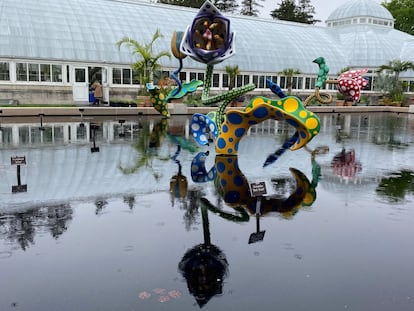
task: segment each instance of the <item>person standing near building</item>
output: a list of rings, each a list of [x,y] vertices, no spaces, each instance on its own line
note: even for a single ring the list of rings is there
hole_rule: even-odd
[[[94,90],[95,104],[98,105],[100,104],[103,99],[103,94],[102,87],[99,81],[97,80],[96,79],[92,85],[92,86]]]

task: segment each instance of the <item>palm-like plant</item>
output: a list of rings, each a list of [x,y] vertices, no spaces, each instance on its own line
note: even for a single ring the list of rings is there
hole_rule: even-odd
[[[167,51],[162,51],[154,55],[153,46],[156,40],[163,37],[163,36],[158,28],[153,35],[151,40],[147,43],[143,44],[134,39],[128,37],[124,37],[117,42],[119,50],[123,44],[124,45],[131,49],[131,53],[138,56],[140,59],[131,66],[138,74],[141,87],[145,86],[145,84],[149,82],[153,82],[154,78],[154,72],[160,69],[159,59],[163,57],[171,58],[171,54]]]
[[[390,97],[393,101],[402,102],[404,98],[402,85],[399,80],[400,73],[410,70],[414,70],[414,63],[407,61],[402,61],[397,59],[390,61],[386,64],[382,65],[378,68],[377,73],[382,73],[383,71],[387,71],[393,73],[394,75],[393,83],[392,88],[389,92]]]
[[[225,67],[225,70],[228,76],[229,80],[229,90],[231,90],[235,87],[236,83],[236,78],[240,73],[240,71],[238,65],[233,66],[229,66],[229,65]]]
[[[291,68],[285,68],[281,72],[277,73],[279,74],[286,77],[287,94],[290,95],[291,95],[292,89],[292,84],[293,76],[301,73],[299,69]]]
[[[403,72],[410,70],[414,70],[414,63],[413,63],[409,61],[394,60],[390,61],[386,64],[382,65],[378,68],[377,72],[389,71],[393,73],[394,73],[394,80],[396,85],[397,85],[399,78],[400,73]]]

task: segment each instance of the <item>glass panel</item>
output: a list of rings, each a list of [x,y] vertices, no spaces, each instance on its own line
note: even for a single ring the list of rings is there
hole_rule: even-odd
[[[29,81],[39,81],[39,64],[28,63],[29,77]]]
[[[253,75],[253,82],[256,86],[257,88],[258,86],[258,76],[257,75]]]
[[[215,87],[219,87],[219,74],[213,74],[213,85],[211,86]]]
[[[70,82],[71,81],[70,72],[70,68],[68,64],[66,67],[66,74],[67,82]]]
[[[298,79],[297,77],[293,77],[292,80],[292,89],[297,89],[298,87],[297,88],[298,84]]]
[[[285,76],[281,76],[280,79],[280,87],[283,88],[287,88],[286,82],[286,78]]]
[[[249,75],[245,75],[243,76],[244,82],[243,80],[243,85],[246,85],[250,83],[249,80],[250,82],[250,76]]]
[[[81,68],[75,68],[75,82],[82,83],[82,82],[86,82],[86,74],[85,69]]]
[[[194,72],[190,72],[190,82],[192,80],[196,80],[196,73]]]
[[[198,74],[197,77],[198,75],[198,80],[204,81],[204,73],[198,73]]]
[[[25,63],[17,63],[16,66],[16,77],[17,81],[27,81],[27,64]]]
[[[265,88],[265,78],[264,76],[260,76],[259,79],[259,88]]]
[[[62,65],[52,65],[52,81],[55,82],[62,82]]]
[[[3,62],[1,63],[0,64],[0,80],[6,81],[10,80],[9,71],[9,63]]]
[[[12,130],[12,128],[8,127],[3,127],[1,132],[0,133],[0,134],[2,138],[2,144],[8,145],[12,143],[13,139]]]
[[[50,72],[50,65],[48,64],[42,64],[40,65],[41,75],[41,81],[49,82],[51,81]]]
[[[19,127],[19,142],[22,144],[28,144],[29,142],[29,127]]]
[[[223,74],[223,80],[222,84],[224,84],[221,86],[225,87],[228,87],[229,85],[229,79],[228,74]]]
[[[237,75],[236,80],[236,85],[237,87],[241,87],[242,85],[242,75]]]
[[[180,81],[183,82],[187,82],[186,79],[186,72],[180,72],[179,77]]]
[[[132,83],[135,84],[140,84],[139,77],[139,73],[135,70],[132,71],[132,76],[133,80]]]
[[[63,136],[64,138],[64,131],[63,126],[55,126],[53,132],[53,139],[55,143],[59,142],[63,142],[64,141]]]
[[[112,83],[115,84],[121,84],[121,69],[117,68],[114,68],[112,72],[113,79]]]
[[[315,88],[316,80],[316,78],[311,78],[311,83],[310,88],[313,89]]]
[[[303,77],[298,77],[298,83],[297,87],[298,89],[302,89],[303,87]]]
[[[122,80],[123,78],[122,84],[131,84],[131,70],[129,69],[122,69]]]
[[[305,79],[305,89],[310,89],[310,79],[311,78],[307,77]]]

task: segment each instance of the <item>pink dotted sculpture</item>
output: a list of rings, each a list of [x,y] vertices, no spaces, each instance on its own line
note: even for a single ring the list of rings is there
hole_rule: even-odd
[[[368,85],[368,80],[362,76],[364,74],[368,72],[368,69],[362,69],[360,70],[350,70],[343,73],[338,77],[338,91],[342,94],[348,98],[352,98],[352,100],[358,102],[360,99],[361,93],[361,89]]]

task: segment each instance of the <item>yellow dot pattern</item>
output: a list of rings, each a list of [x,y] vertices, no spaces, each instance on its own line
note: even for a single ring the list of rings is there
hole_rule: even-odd
[[[216,145],[216,150],[217,154],[237,154],[238,146],[241,139],[240,133],[246,133],[252,124],[257,124],[269,119],[284,120],[291,125],[296,128],[298,136],[297,141],[290,149],[295,150],[299,149],[308,143],[313,137],[319,133],[320,125],[319,118],[310,111],[306,109],[300,99],[294,96],[288,96],[284,98],[276,100],[272,100],[268,98],[260,96],[255,96],[246,107],[244,111],[228,111],[226,115],[226,120],[222,126],[222,130],[218,138]]]

